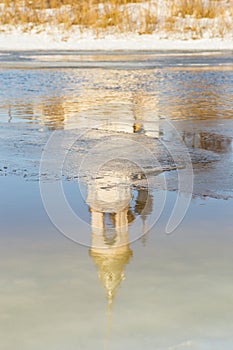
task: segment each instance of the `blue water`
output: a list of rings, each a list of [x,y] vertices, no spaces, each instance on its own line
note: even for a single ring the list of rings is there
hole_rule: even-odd
[[[232,349],[233,343],[232,329],[233,297],[232,267],[233,153],[233,127],[232,112],[233,66],[231,52],[188,53],[142,52],[123,53],[31,52],[4,53],[8,55],[0,55],[0,155],[0,216],[1,228],[0,307],[1,349],[12,350],[17,348],[25,350],[129,349],[168,350],[183,349],[206,350]],[[181,146],[191,154],[193,164],[194,186],[191,203],[179,226],[170,235],[165,232],[177,197],[177,171],[161,144],[170,145],[171,156],[177,156],[177,144],[173,144],[174,136],[165,125],[170,121],[182,139]],[[57,220],[43,204],[47,192],[41,194],[39,179],[49,187],[56,190],[59,183],[69,210],[80,220],[70,222],[66,210],[60,211]],[[145,165],[142,172],[126,164],[108,168],[94,176],[91,169],[99,158],[106,162],[113,149],[116,155],[126,154],[138,165]],[[40,159],[47,141],[54,132],[60,136],[50,156],[45,174],[39,178]],[[61,177],[57,177],[56,163],[65,150],[68,154]],[[58,192],[48,198],[52,208],[59,208]],[[167,169],[163,173],[153,171],[156,161]],[[80,165],[93,176],[78,177]],[[59,219],[67,224],[65,232],[55,227]],[[69,138],[76,140],[70,149],[66,149]],[[187,201],[187,193],[182,193],[182,201]],[[146,170],[151,174],[144,178]],[[166,186],[160,186],[165,178]]]
[[[1,344],[7,350],[17,347],[25,349],[40,349],[47,347],[54,349],[103,349],[116,349],[120,348],[139,349],[146,345],[148,349],[165,349],[178,348],[209,349],[230,348],[233,342],[232,333],[232,295],[233,285],[231,276],[232,264],[232,200],[197,199],[193,201],[186,216],[178,229],[171,235],[166,235],[164,229],[175,199],[175,193],[169,195],[163,215],[151,231],[136,242],[129,245],[130,259],[121,266],[125,277],[117,288],[111,309],[107,309],[107,298],[104,286],[97,276],[101,271],[101,265],[93,257],[90,248],[74,243],[62,235],[50,222],[42,205],[37,182],[28,182],[18,177],[1,177],[1,271],[1,310],[0,321],[2,333]],[[72,184],[66,184],[65,189],[74,204],[77,197]],[[153,206],[156,210],[156,193],[152,193],[153,199]],[[103,252],[101,260],[106,262],[109,257]],[[116,273],[114,265],[108,265],[111,272]]]

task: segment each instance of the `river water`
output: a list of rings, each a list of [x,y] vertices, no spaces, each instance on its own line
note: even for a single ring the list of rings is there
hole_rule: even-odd
[[[233,325],[232,235],[233,183],[233,61],[231,52],[156,52],[117,52],[109,54],[102,52],[1,52],[0,57],[0,135],[1,261],[0,298],[1,310],[0,321],[2,350],[11,350],[16,348],[28,350],[53,349],[152,349],[161,350],[184,349],[207,350],[230,349],[233,345],[232,329]],[[168,230],[169,221],[173,228]]]

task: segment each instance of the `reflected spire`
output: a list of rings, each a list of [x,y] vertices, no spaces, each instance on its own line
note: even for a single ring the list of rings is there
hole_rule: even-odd
[[[117,291],[121,283],[124,279],[124,271],[125,267],[129,262],[132,252],[129,245],[128,228],[129,223],[133,222],[136,215],[140,215],[143,223],[143,234],[146,227],[146,219],[152,210],[152,198],[147,188],[138,188],[136,197],[133,201],[134,205],[130,208],[130,202],[132,198],[131,185],[130,177],[125,175],[123,167],[118,166],[118,171],[107,171],[103,169],[99,173],[95,180],[91,179],[88,185],[88,190],[86,202],[89,206],[91,217],[92,239],[91,246],[89,253],[97,267],[99,279],[105,290],[109,311],[112,307],[113,301]]]
[[[105,213],[91,209],[92,237],[92,246],[89,251],[89,254],[97,267],[99,279],[105,290],[107,301],[107,330],[105,347],[107,350],[112,324],[112,311],[113,301],[117,291],[121,283],[124,279],[124,269],[133,254],[131,249],[130,249],[128,237],[128,207],[120,212],[111,214],[114,224],[114,229],[108,228],[105,227],[104,219]]]
[[[115,227],[106,229],[104,225],[104,213],[97,212],[93,210],[91,211],[92,215],[92,246],[89,253],[97,267],[99,280],[104,287],[106,292],[106,296],[108,304],[108,309],[110,310],[112,306],[113,300],[120,285],[124,277],[124,270],[125,266],[129,261],[132,255],[132,251],[129,246],[128,235],[128,222],[127,217],[128,207],[125,210],[114,214],[114,222]]]
[[[114,170],[106,163],[104,168],[99,170],[98,174],[87,182],[87,194],[86,203],[88,204],[91,216],[92,239],[89,254],[97,267],[98,277],[105,290],[107,305],[107,330],[105,347],[107,350],[110,336],[112,321],[112,309],[115,296],[121,284],[125,277],[124,272],[126,265],[128,264],[133,253],[130,248],[128,232],[129,223],[133,222],[137,214],[141,216],[145,228],[147,215],[151,213],[152,207],[152,198],[149,194],[148,189],[143,189],[133,190],[138,195],[133,199],[131,178],[123,166],[118,162]]]
[[[89,253],[97,267],[99,280],[104,287],[106,292],[106,296],[109,310],[111,309],[114,297],[124,277],[124,271],[125,265],[129,262],[132,252],[129,246],[128,230],[129,216],[129,204],[131,199],[130,178],[123,173],[123,169],[118,172],[101,172],[101,176],[99,176],[88,184],[88,193],[86,201],[90,208],[91,216],[92,238],[92,244]]]

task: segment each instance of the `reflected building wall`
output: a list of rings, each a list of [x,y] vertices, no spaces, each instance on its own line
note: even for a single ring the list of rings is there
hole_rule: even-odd
[[[119,178],[113,175],[109,175],[103,179],[95,179],[92,183],[88,185],[88,193],[86,201],[89,206],[91,214],[92,244],[89,253],[97,267],[99,278],[105,289],[108,302],[108,305],[111,305],[116,292],[124,278],[124,271],[125,265],[129,262],[132,252],[129,245],[128,228],[128,219],[129,203],[131,198],[130,191],[130,184],[126,185],[124,190],[118,183]],[[112,223],[112,227],[107,227],[105,217],[109,215]],[[108,183],[108,187],[103,187],[104,183]]]
[[[86,201],[89,206],[91,214],[92,244],[89,253],[97,267],[99,279],[105,289],[109,307],[111,305],[116,292],[124,278],[124,271],[125,265],[129,262],[132,252],[129,245],[128,228],[128,215],[129,203],[131,198],[130,189],[130,184],[122,168],[122,174],[120,170],[117,174],[111,173],[100,176],[93,180],[88,185],[88,192]],[[109,214],[113,225],[107,228],[105,218]],[[122,176],[121,181],[124,181],[124,186],[119,186],[120,174]]]
[[[85,89],[80,92],[78,96],[64,96],[61,98],[52,98],[46,101],[42,104],[34,104],[31,117],[40,121],[41,125],[53,130],[60,129],[89,128],[96,128],[105,131],[132,133],[143,133],[150,137],[159,137],[159,119],[156,107],[158,102],[154,96],[140,92],[128,92]]]
[[[65,127],[70,128],[77,126],[75,125],[86,127],[96,127],[101,130],[107,131],[132,133],[139,132],[144,132],[147,136],[158,137],[159,133],[159,120],[156,108],[156,99],[152,96],[134,92],[106,91],[85,90],[85,94],[81,93],[78,98],[66,100],[63,105],[65,113],[67,124]]]
[[[152,198],[149,193],[148,189],[138,189],[137,197],[135,201],[134,208],[130,208],[130,202],[132,198],[131,181],[124,175],[124,167],[117,172],[105,175],[101,174],[87,184],[87,194],[86,203],[88,204],[91,215],[91,219],[92,239],[89,254],[92,258],[97,268],[99,280],[105,289],[108,305],[111,306],[115,295],[120,285],[124,278],[124,274],[125,266],[128,264],[133,253],[130,247],[129,236],[129,223],[135,220],[136,215],[142,215],[142,221],[146,221],[146,217],[152,212]],[[118,182],[121,178],[121,184]]]
[[[23,95],[17,90],[14,99],[10,96],[5,99],[3,105],[0,106],[3,110],[2,114],[6,120],[14,121],[20,119],[35,121],[50,129],[61,129],[78,128],[83,125],[89,127],[94,124],[102,124],[105,129],[113,129],[113,122],[119,123],[118,130],[125,131],[122,124],[126,123],[131,126],[125,132],[144,132],[153,137],[156,135],[156,121],[159,115],[172,119],[191,119],[194,123],[196,119],[227,117],[232,117],[231,81],[229,75],[224,73],[225,67],[205,67],[182,66],[178,67],[165,67],[158,69],[122,70],[106,69],[90,70],[86,69],[80,70],[57,71],[55,74],[50,72],[46,73],[47,77],[42,85],[38,87],[33,80],[29,82],[35,84],[38,91],[37,95],[33,90],[29,90]],[[9,104],[11,104],[11,118],[7,117]]]
[[[92,240],[92,246],[89,253],[97,267],[99,280],[105,288],[108,305],[111,305],[114,297],[124,277],[124,273],[125,265],[129,263],[130,258],[133,253],[129,246],[128,229],[128,221],[127,216],[128,208],[122,211],[114,214],[114,234],[111,229],[110,235],[104,224],[104,213],[91,210]]]

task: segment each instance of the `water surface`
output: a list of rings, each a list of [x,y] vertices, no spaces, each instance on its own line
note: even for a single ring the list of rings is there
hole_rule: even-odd
[[[0,153],[1,249],[0,302],[2,311],[0,316],[1,342],[3,350],[23,349],[38,350],[46,348],[53,350],[74,349],[140,349],[173,350],[178,349],[215,350],[232,348],[233,304],[232,260],[233,158],[233,61],[231,52],[156,52],[100,52],[1,52],[0,57]],[[80,218],[79,225],[73,225],[62,211],[60,216],[75,236],[74,242],[57,230],[48,217],[42,202],[38,180],[51,187],[61,181],[66,199],[73,213]],[[193,166],[194,185],[190,207],[180,226],[170,235],[166,235],[166,226],[175,204],[179,182],[178,174],[187,168],[186,150]],[[39,175],[42,152],[47,149],[46,144],[52,135],[56,135],[57,143],[52,145],[42,173]],[[61,173],[57,167],[59,157],[66,154]],[[58,205],[55,196],[50,199],[55,209]],[[190,188],[180,194],[187,200]]]
[[[1,201],[3,205],[1,212],[1,313],[0,319],[1,329],[1,343],[4,349],[10,350],[16,347],[35,350],[47,347],[54,349],[118,349],[126,347],[130,349],[140,349],[146,345],[148,349],[209,349],[230,348],[233,342],[232,333],[233,292],[232,271],[232,200],[196,199],[192,203],[188,213],[181,225],[173,234],[168,236],[164,234],[164,229],[176,195],[171,193],[162,217],[150,233],[120,252],[113,251],[111,256],[104,251],[98,256],[94,249],[75,244],[60,234],[50,222],[42,206],[37,182],[28,182],[17,177],[1,177]],[[120,276],[112,303],[108,306],[108,285],[102,275],[107,275]],[[79,199],[75,184],[68,183],[66,189],[73,204]],[[151,193],[154,211],[158,205],[156,193]],[[88,208],[82,208],[83,216],[88,215]],[[90,229],[88,235],[94,234]],[[121,257],[117,263],[116,256]]]
[[[67,177],[74,179],[77,175],[77,166],[91,149],[102,141],[109,140],[114,136],[141,142],[146,149],[151,149],[163,171],[174,169],[174,165],[161,144],[173,141],[173,137],[167,125],[171,122],[180,135],[184,144],[188,147],[197,180],[194,185],[194,194],[226,198],[232,194],[232,144],[233,126],[232,117],[233,103],[232,95],[233,65],[231,52],[173,52],[168,54],[164,52],[151,53],[147,52],[84,53],[72,52],[5,52],[1,57],[1,77],[0,108],[2,164],[1,173],[19,173],[30,179],[37,178],[41,153],[52,131],[60,130],[62,135],[77,134],[77,145],[70,150],[70,166],[64,172]],[[174,172],[168,172],[168,188],[173,190],[177,189]],[[131,154],[134,161],[141,160],[138,152],[132,149]],[[153,165],[149,159],[143,166],[145,171]],[[152,177],[153,187],[158,188],[157,178]],[[89,63],[89,68],[82,66],[83,62]],[[223,183],[221,176],[225,174]]]

